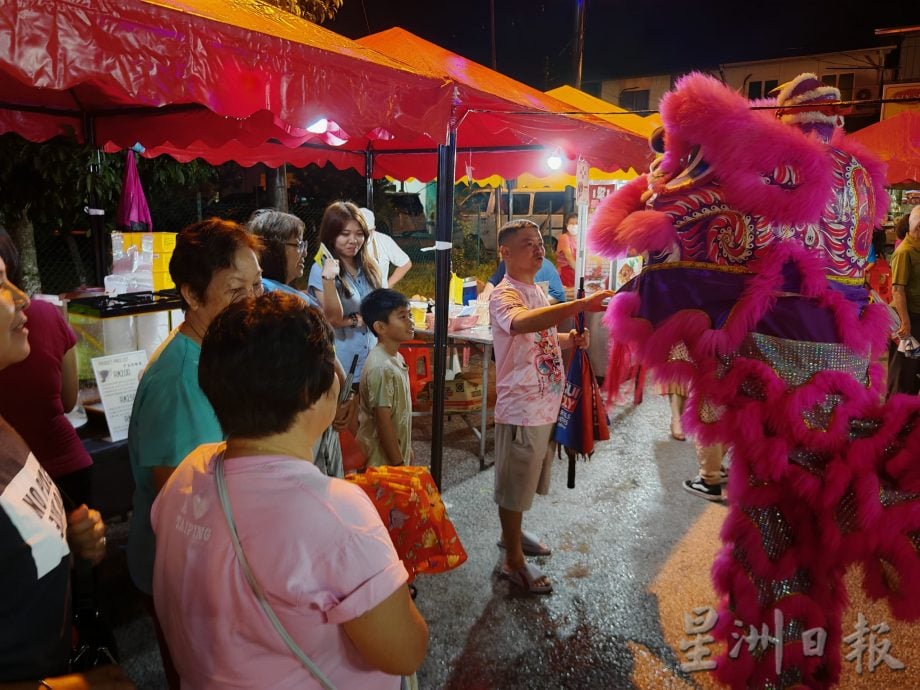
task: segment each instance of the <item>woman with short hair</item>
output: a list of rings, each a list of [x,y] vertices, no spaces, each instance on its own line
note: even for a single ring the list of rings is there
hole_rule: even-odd
[[[335,416],[339,386],[335,373],[331,329],[319,311],[291,295],[275,292],[234,304],[216,318],[204,338],[198,380],[228,436],[227,442],[200,446],[185,459],[158,496],[152,513],[157,549],[154,577],[155,600],[183,685],[201,690],[230,687],[315,688],[321,685],[282,640],[254,593],[233,543],[229,524],[232,519],[243,556],[283,628],[334,687],[389,690],[400,688],[400,676],[414,672],[426,655],[428,629],[408,594],[406,572],[372,503],[358,486],[322,475],[313,465],[308,450]],[[226,499],[218,491],[217,470],[225,477]]]
[[[171,666],[169,651],[164,643],[151,599],[155,543],[150,521],[150,508],[158,492],[183,458],[201,443],[220,441],[225,436],[211,406],[198,384],[198,368],[202,340],[214,318],[230,304],[263,291],[258,256],[261,246],[258,239],[234,222],[214,218],[189,225],[178,234],[169,269],[180,298],[185,318],[153,355],[141,379],[134,402],[128,433],[129,456],[135,483],[133,511],[127,548],[129,572],[136,587],[145,595],[155,623],[166,675],[171,688],[178,688],[178,678]]]
[[[281,290],[306,297],[305,293],[293,287],[292,283],[303,275],[307,250],[307,243],[304,238],[305,226],[301,219],[292,214],[271,209],[260,209],[254,212],[247,223],[247,229],[261,240],[262,246],[260,261],[262,272],[262,280],[265,291]]]
[[[247,224],[247,229],[262,241],[262,250],[260,258],[262,268],[262,283],[266,292],[280,291],[294,294],[317,308],[320,304],[309,294],[293,287],[292,283],[303,275],[306,246],[304,235],[305,226],[302,220],[292,214],[271,209],[259,209],[253,213]],[[334,424],[325,431],[314,450],[314,463],[325,475],[344,477],[343,455],[338,431],[356,426],[357,416],[357,402],[352,393],[340,405]],[[344,383],[346,376],[342,367],[337,361],[340,382]]]

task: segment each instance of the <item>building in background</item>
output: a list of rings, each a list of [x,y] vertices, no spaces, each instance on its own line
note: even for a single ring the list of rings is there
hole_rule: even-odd
[[[881,98],[884,86],[901,80],[898,62],[906,59],[908,40],[920,44],[920,27],[918,33],[884,46],[845,51],[722,64],[713,69],[703,70],[722,80],[746,96],[753,99],[766,97],[772,89],[804,72],[813,72],[826,84],[835,86],[840,89],[842,101],[876,101]],[[660,99],[672,87],[681,74],[664,74],[621,78],[602,81],[600,97],[621,107],[635,111],[657,110]],[[877,102],[852,107],[844,111],[848,130],[852,131],[879,120],[880,107]]]

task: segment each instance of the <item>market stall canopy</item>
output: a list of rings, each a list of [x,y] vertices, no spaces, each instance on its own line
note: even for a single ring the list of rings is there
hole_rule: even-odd
[[[563,86],[544,92],[548,95],[576,109],[592,114],[643,137],[648,140],[652,133],[662,125],[660,116],[656,114],[641,116],[570,86]],[[517,189],[557,189],[568,186],[576,187],[576,179],[574,175],[564,172],[552,172],[548,174],[537,174],[523,173],[517,177]],[[625,181],[633,179],[639,175],[635,168],[608,170],[602,170],[595,167],[589,167],[589,180],[596,182]],[[475,178],[475,182],[481,186],[500,186],[505,182],[499,175]],[[464,178],[463,181],[469,184],[469,178]]]
[[[888,165],[887,180],[889,186],[908,187],[920,187],[920,110],[908,110],[853,133],[850,137],[869,149],[884,162]]]
[[[566,104],[583,111],[595,114],[602,119],[642,136],[647,140],[656,129],[662,126],[661,116],[656,113],[645,116],[635,114],[630,111],[573,87],[566,85],[544,92],[548,95]]]
[[[458,129],[457,173],[460,177],[471,171],[475,177],[497,174],[505,178],[513,178],[524,172],[538,174],[546,170],[546,154],[556,149],[565,154],[564,168],[573,173],[577,155],[582,155],[595,167],[605,170],[645,168],[650,159],[646,138],[613,123],[588,114],[570,115],[572,107],[550,96],[397,27],[359,39],[359,43],[415,68],[448,79],[456,85],[453,117]],[[415,178],[426,182],[436,177],[436,160],[431,156],[410,155],[411,148],[421,151],[429,147],[420,139],[408,148],[388,141],[374,147],[375,176],[386,175],[399,179]]]
[[[546,156],[557,149],[564,155],[563,168],[572,174],[577,154],[585,155],[597,167],[609,170],[645,169],[650,157],[645,135],[589,114],[569,115],[575,108],[516,81],[459,56],[399,28],[362,38],[358,43],[374,55],[378,53],[421,74],[434,76],[452,84],[453,106],[441,124],[444,133],[452,122],[458,126],[457,178],[473,170],[476,178],[496,174],[513,178],[522,173],[547,174]],[[215,144],[199,141],[146,146],[145,156],[152,157],[166,153],[183,162],[199,157],[215,165],[231,160],[247,167],[261,162],[276,167],[284,162],[296,166],[331,163],[339,168],[353,168],[376,177],[430,181],[436,176],[438,139],[420,128],[412,137],[362,137],[337,138],[337,132],[331,127],[324,141],[298,146],[297,139],[280,137],[238,139]]]
[[[37,143],[62,134],[110,148],[129,147],[139,141],[148,149],[166,144],[172,148],[254,147],[273,139],[289,148],[310,141],[341,144],[358,137],[362,143],[391,139],[415,139],[421,134],[434,143],[444,142],[452,92],[443,78],[412,69],[355,42],[257,0],[86,0],[79,2],[36,0],[0,0],[0,133],[15,132]]]

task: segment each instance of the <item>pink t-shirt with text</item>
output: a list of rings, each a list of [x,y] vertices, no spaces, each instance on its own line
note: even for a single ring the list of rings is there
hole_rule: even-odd
[[[274,611],[290,635],[337,688],[397,690],[401,679],[368,667],[341,626],[379,605],[407,581],[408,576],[372,503],[361,489],[347,482],[322,475],[311,463],[285,456],[259,456],[226,460],[225,467],[229,498],[243,550]],[[239,566],[216,490],[212,463],[225,444],[201,445],[183,461],[154,502],[151,515],[156,538],[153,600],[184,688],[272,688],[277,690],[321,687],[287,648],[257,602]]]
[[[496,389],[495,422],[523,426],[538,426],[556,422],[561,404],[564,382],[564,371],[556,327],[533,333],[516,333],[510,325],[516,316],[531,309],[549,306],[547,297],[539,286],[520,282],[507,275],[494,290],[490,299],[490,310],[496,366]]]

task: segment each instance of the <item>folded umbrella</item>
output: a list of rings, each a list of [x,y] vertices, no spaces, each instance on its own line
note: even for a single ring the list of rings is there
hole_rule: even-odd
[[[141,184],[136,165],[135,154],[133,150],[127,150],[122,189],[115,219],[115,225],[118,230],[140,232],[149,232],[153,230],[153,225],[148,205]]]
[[[580,456],[586,459],[593,454],[595,442],[609,439],[609,428],[603,399],[586,350],[577,347],[568,372],[561,406],[554,434],[554,438],[561,450],[564,449],[569,460],[567,488],[574,488],[576,460]],[[583,334],[585,321],[584,312],[577,315],[577,331]],[[578,291],[578,298],[585,297],[583,278]]]

